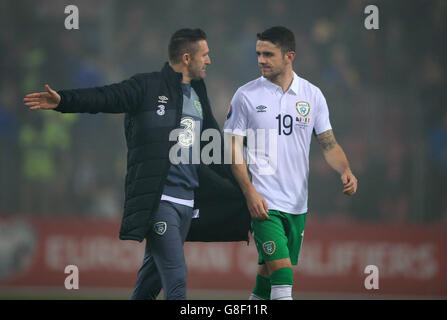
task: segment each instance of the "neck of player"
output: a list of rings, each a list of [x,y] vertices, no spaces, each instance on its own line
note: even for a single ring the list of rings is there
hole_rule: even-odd
[[[171,68],[176,72],[178,73],[182,73],[182,83],[186,84],[190,84],[191,80],[192,80],[190,76],[186,66],[181,64],[172,64],[170,63]]]
[[[281,87],[284,94],[289,89],[293,81],[294,76],[293,71],[292,69],[288,69],[288,70],[284,72],[279,74],[274,78],[269,79],[271,82]]]

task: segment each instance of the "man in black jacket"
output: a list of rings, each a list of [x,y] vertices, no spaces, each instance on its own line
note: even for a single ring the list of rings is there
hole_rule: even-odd
[[[141,241],[147,238],[145,255],[132,298],[137,299],[155,299],[163,287],[165,299],[186,299],[186,266],[183,249],[184,241],[248,241],[249,215],[242,194],[230,172],[222,165],[191,164],[192,150],[201,144],[200,133],[206,129],[220,130],[212,113],[203,79],[206,75],[206,67],[211,63],[205,33],[199,29],[181,29],[173,34],[168,47],[169,61],[160,72],[138,74],[120,83],[94,88],[54,91],[46,84],[46,92],[28,94],[23,101],[31,110],[50,109],[65,113],[88,112],[125,113],[125,133],[128,151],[127,156],[127,173],[125,181],[125,199],[124,212],[120,232],[120,239]],[[171,136],[175,130],[178,134],[175,141]],[[201,217],[192,220],[193,213]],[[180,158],[180,163],[175,162]]]

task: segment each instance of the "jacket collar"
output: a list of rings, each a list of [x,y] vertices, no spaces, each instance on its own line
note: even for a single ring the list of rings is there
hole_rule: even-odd
[[[163,67],[161,71],[162,74],[166,77],[169,82],[178,83],[180,83],[182,79],[182,73],[175,72],[169,64],[170,63],[166,62]]]
[[[182,73],[177,72],[172,69],[172,68],[167,61],[160,72],[166,77],[168,81],[172,83],[176,83],[180,84],[182,79]],[[191,81],[191,85],[195,90],[200,87],[201,87],[205,84],[204,83],[203,79],[199,79],[201,80],[193,80]]]

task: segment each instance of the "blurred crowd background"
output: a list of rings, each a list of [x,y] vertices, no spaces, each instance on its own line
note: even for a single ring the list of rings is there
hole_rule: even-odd
[[[206,81],[214,113],[222,128],[231,98],[238,87],[259,76],[255,51],[256,33],[275,25],[283,25],[295,32],[297,53],[294,65],[295,73],[321,88],[327,100],[335,136],[347,154],[359,182],[358,194],[351,198],[344,196],[339,176],[326,164],[315,138],[311,147],[309,209],[314,218],[407,224],[447,222],[447,109],[444,104],[447,97],[446,69],[447,47],[447,1],[368,1],[354,0],[332,1],[264,0],[251,1],[221,0],[196,1],[190,0],[164,1],[72,0],[69,4],[77,5],[80,12],[80,30],[66,30],[64,8],[68,3],[52,0],[28,1],[0,0],[0,216],[24,216],[33,217],[74,216],[120,218],[123,206],[126,153],[122,115],[82,114],[63,115],[52,111],[31,112],[22,103],[25,94],[42,90],[47,83],[54,89],[92,87],[121,81],[136,73],[158,71],[167,59],[167,44],[172,33],[182,27],[200,27],[207,33],[212,62]],[[374,3],[379,9],[379,30],[366,30],[364,7]]]

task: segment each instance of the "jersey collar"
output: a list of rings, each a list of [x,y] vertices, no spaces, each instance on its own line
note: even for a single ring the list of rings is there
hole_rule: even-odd
[[[265,77],[261,76],[265,86],[274,94],[278,92],[282,95],[282,88],[279,86],[273,83],[267,79]],[[296,95],[298,94],[299,86],[299,78],[295,72],[293,72],[293,79],[292,83],[287,92],[288,92],[292,93]]]
[[[299,79],[300,79],[295,72],[293,72],[294,76],[291,86],[290,85],[289,91],[291,91],[296,95],[298,95],[299,87]]]

